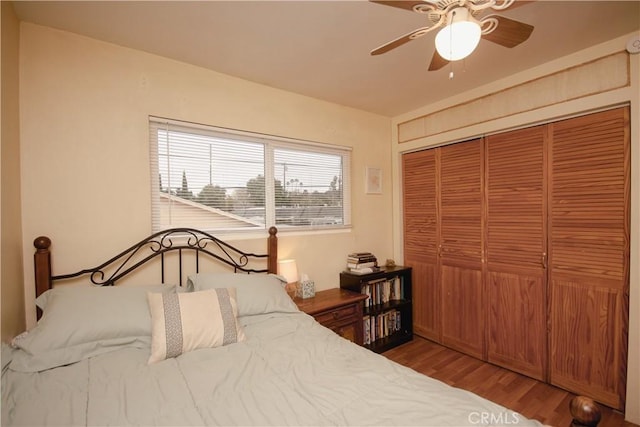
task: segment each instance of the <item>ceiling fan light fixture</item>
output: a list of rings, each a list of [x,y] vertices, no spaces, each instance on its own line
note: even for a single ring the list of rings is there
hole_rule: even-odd
[[[437,34],[435,40],[436,49],[439,55],[447,61],[455,61],[463,59],[472,53],[479,43],[481,36],[481,29],[480,25],[471,15],[466,7],[459,7],[449,12],[448,21],[448,25],[441,29]]]

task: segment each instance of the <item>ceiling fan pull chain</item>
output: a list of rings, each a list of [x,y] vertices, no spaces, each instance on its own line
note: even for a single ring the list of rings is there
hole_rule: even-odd
[[[453,55],[453,31],[450,31],[449,34],[450,39],[449,44],[449,56],[452,57]],[[454,77],[453,66],[453,61],[450,62],[450,67],[449,78],[451,81]],[[453,10],[451,16],[451,22],[448,22],[449,26],[453,21],[453,17],[454,18],[456,14],[456,10]]]

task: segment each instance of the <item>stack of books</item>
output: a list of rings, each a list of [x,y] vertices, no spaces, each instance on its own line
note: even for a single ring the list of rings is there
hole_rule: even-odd
[[[354,274],[368,274],[380,271],[377,262],[377,258],[372,253],[368,252],[355,252],[348,255],[347,260],[347,272]]]
[[[400,311],[396,310],[392,310],[376,315],[365,315],[363,318],[363,335],[365,345],[369,345],[380,339],[384,338],[394,333],[402,330],[401,317],[402,317]]]
[[[367,298],[364,302],[364,307],[373,307],[378,305],[382,305],[394,300],[404,300],[404,287],[403,280],[398,276],[391,278],[381,278],[368,281],[361,286],[361,293],[367,295]]]

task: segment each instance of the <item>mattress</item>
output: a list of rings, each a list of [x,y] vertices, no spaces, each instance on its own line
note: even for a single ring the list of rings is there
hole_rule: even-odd
[[[237,317],[247,338],[243,341],[217,347],[193,350],[157,363],[149,364],[149,348],[145,345],[115,347],[67,365],[31,372],[12,369],[12,362],[25,350],[2,345],[2,425],[150,425],[179,426],[216,425],[270,426],[337,425],[371,426],[380,425],[461,426],[516,425],[527,426],[540,424],[469,392],[444,384],[343,339],[302,312],[270,312]]]

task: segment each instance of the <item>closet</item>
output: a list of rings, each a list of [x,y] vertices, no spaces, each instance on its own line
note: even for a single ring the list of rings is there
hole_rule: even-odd
[[[630,164],[629,107],[620,108],[427,150],[402,154],[404,264],[413,267],[414,333],[476,357],[597,400],[616,409],[624,409],[628,317]]]

